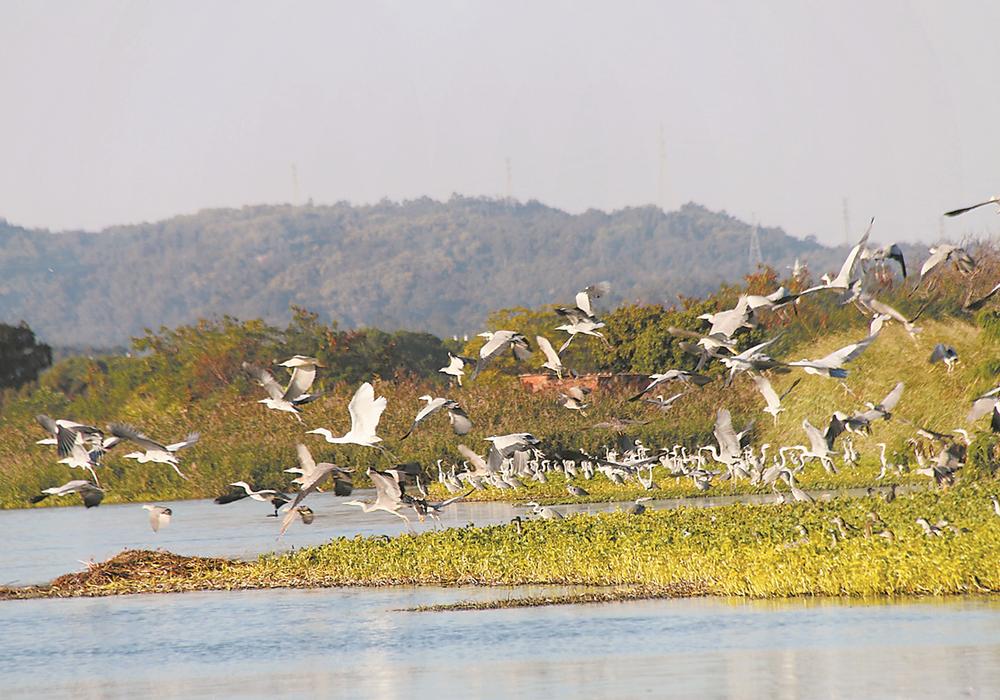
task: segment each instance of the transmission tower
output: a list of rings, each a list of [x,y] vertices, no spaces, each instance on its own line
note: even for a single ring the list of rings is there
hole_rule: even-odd
[[[506,190],[505,197],[509,204],[513,198],[512,191],[512,171],[511,160],[508,156],[505,160],[506,174]]]
[[[749,251],[748,260],[751,270],[756,270],[763,262],[763,258],[760,246],[759,233],[759,222],[751,229]]]

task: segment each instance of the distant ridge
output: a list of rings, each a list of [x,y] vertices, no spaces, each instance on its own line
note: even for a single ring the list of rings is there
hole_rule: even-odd
[[[446,335],[479,331],[489,311],[511,306],[537,306],[571,298],[577,288],[603,278],[613,282],[611,305],[622,299],[654,302],[673,301],[677,294],[698,295],[713,291],[721,281],[736,281],[749,272],[750,224],[692,203],[670,213],[648,205],[607,212],[592,210],[575,215],[539,203],[456,196],[445,202],[427,199],[359,206],[342,203],[329,206],[281,205],[207,210],[154,223],[114,227],[98,232],[51,232],[21,228],[0,219],[0,321],[26,321],[49,344],[106,347],[123,344],[146,327],[173,326],[223,314],[284,322],[291,304],[303,306],[346,327],[410,328]],[[836,266],[843,252],[787,235],[782,229],[759,229],[762,260],[779,269],[801,257],[817,272]]]

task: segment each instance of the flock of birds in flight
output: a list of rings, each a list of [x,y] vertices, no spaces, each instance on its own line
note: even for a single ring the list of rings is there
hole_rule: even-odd
[[[861,460],[851,436],[870,433],[873,423],[890,419],[905,390],[901,381],[882,400],[854,413],[835,411],[822,430],[805,419],[801,422],[808,444],[784,445],[769,456],[770,445],[751,446],[753,422],[737,432],[727,408],[717,410],[713,445],[651,449],[627,437],[598,457],[578,450],[542,451],[538,438],[527,432],[486,437],[490,445],[485,457],[461,443],[457,448],[466,460],[446,468],[437,460],[438,480],[454,497],[438,502],[430,501],[420,464],[406,463],[382,470],[366,470],[375,490],[375,499],[345,501],[366,513],[381,512],[399,517],[410,527],[406,511],[438,521],[441,511],[480,488],[518,489],[528,480],[543,482],[555,471],[565,475],[569,495],[586,497],[587,491],[572,480],[591,480],[599,473],[618,485],[633,479],[648,491],[654,489],[653,468],[664,466],[671,476],[691,478],[699,491],[709,490],[713,479],[743,479],[772,488],[780,502],[787,498],[778,485],[784,483],[792,500],[809,501],[813,499],[795,481],[808,463],[817,462],[828,472],[836,473],[835,457],[852,466]],[[783,399],[800,383],[798,378],[779,395],[766,375],[801,370],[808,374],[841,379],[849,375],[847,367],[877,340],[885,323],[898,322],[915,340],[921,328],[914,325],[923,308],[910,318],[876,298],[864,288],[869,267],[898,263],[905,280],[908,273],[900,246],[868,247],[871,223],[835,276],[823,275],[821,284],[794,293],[782,287],[767,295],[742,295],[734,308],[700,316],[709,326],[704,333],[670,327],[681,349],[698,357],[697,370],[670,369],[649,375],[648,385],[628,400],[648,402],[664,412],[691,389],[714,381],[700,372],[713,360],[728,368],[727,384],[745,372],[765,400],[763,411],[778,421]],[[785,361],[772,358],[767,352],[777,336],[739,352],[736,335],[742,329],[757,329],[759,313],[797,304],[810,295],[827,292],[838,294],[840,304],[853,304],[870,319],[868,335],[821,358]],[[31,501],[77,493],[87,508],[99,505],[104,496],[96,470],[106,452],[124,441],[138,447],[124,458],[167,465],[183,478],[178,452],[198,442],[197,432],[178,442],[163,444],[127,424],[111,423],[106,432],[94,426],[41,415],[36,420],[50,436],[37,443],[55,446],[62,465],[89,471],[93,480],[75,480],[43,491]],[[256,490],[243,480],[231,483],[232,491],[215,499],[220,505],[247,498],[271,504],[275,518],[286,505],[279,536],[297,519],[312,524],[315,513],[302,502],[332,478],[334,495],[347,497],[353,492],[352,470],[325,462],[316,463],[305,444],[297,444],[298,466],[284,471],[297,474],[295,496],[270,489]],[[546,361],[541,366],[559,379],[577,376],[559,357],[579,334],[607,342],[592,302],[609,292],[609,284],[602,281],[577,293],[574,305],[554,309],[564,322],[556,328],[569,336],[557,351],[544,335],[535,339]],[[301,423],[302,407],[319,397],[310,391],[321,363],[315,358],[297,355],[279,364],[292,372],[287,385],[282,387],[268,370],[245,362],[242,367],[268,394],[258,402],[273,410],[290,413]],[[949,485],[964,463],[971,436],[961,428],[946,434],[915,425],[915,436],[908,441],[918,464],[916,472],[931,477],[936,485]],[[309,429],[305,434],[322,436],[327,443],[379,449],[392,459],[376,432],[387,402],[365,381],[349,401],[350,430],[338,437],[328,428]],[[475,359],[449,353],[447,365],[439,370],[461,387],[468,367],[472,381],[493,361],[509,351],[517,361],[527,361],[533,352],[527,338],[514,330],[479,333],[486,340]],[[402,440],[407,439],[426,419],[444,410],[455,435],[469,434],[474,423],[456,400],[428,395]],[[965,276],[975,272],[975,260],[961,247],[942,243],[932,249],[920,269],[915,292],[935,270],[950,262]],[[971,423],[989,415],[991,430],[1000,433],[1000,385],[976,398],[967,419]],[[589,388],[572,385],[564,388],[559,401],[566,409],[585,412]],[[928,361],[944,364],[949,373],[959,359],[954,347],[937,343]],[[157,505],[144,505],[154,532],[171,522],[172,509]],[[967,299],[962,309],[972,311],[984,307],[1000,290],[1000,281],[982,296]],[[901,474],[906,466],[889,463],[885,443],[879,443],[882,480],[891,470]],[[528,501],[535,515],[547,519],[563,518],[559,510]],[[1000,201],[996,198],[946,213],[951,217]],[[928,536],[941,534],[943,525],[917,520]],[[670,384],[686,388],[665,398],[651,393]],[[593,427],[626,428],[630,422],[614,419]],[[649,498],[638,498],[628,511],[641,514]],[[993,508],[1000,516],[1000,502],[993,496]],[[842,452],[835,447],[842,435]],[[891,487],[884,495],[894,497]]]

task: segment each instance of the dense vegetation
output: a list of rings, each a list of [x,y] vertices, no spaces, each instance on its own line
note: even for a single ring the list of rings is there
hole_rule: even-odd
[[[845,390],[837,381],[807,376],[786,400],[777,424],[759,411],[764,402],[745,376],[726,388],[721,380],[690,392],[666,415],[643,403],[625,402],[629,390],[596,392],[586,417],[559,407],[552,393],[528,394],[511,374],[541,364],[540,358],[515,366],[508,358],[463,388],[448,388],[437,369],[445,364],[447,350],[461,348],[426,334],[369,330],[344,331],[299,308],[285,328],[229,318],[150,333],[134,341],[131,356],[76,357],[57,362],[39,381],[0,395],[0,499],[4,507],[22,507],[37,492],[79,475],[56,463],[53,450],[32,444],[44,435],[32,418],[41,412],[103,426],[112,419],[132,423],[168,443],[198,429],[202,442],[182,455],[190,481],[184,481],[166,466],[133,464],[111,451],[100,474],[110,501],[217,496],[227,483],[241,478],[259,487],[287,488],[288,476],[280,471],[295,463],[294,444],[305,441],[318,458],[359,468],[386,462],[374,449],[329,446],[317,437],[308,436],[292,416],[269,411],[255,402],[264,394],[239,368],[244,359],[267,365],[299,352],[318,356],[325,365],[315,387],[325,396],[304,408],[306,426],[347,430],[346,403],[359,382],[370,378],[390,402],[379,430],[398,459],[418,461],[434,475],[434,461],[456,462],[459,441],[481,450],[484,436],[531,429],[544,440],[546,449],[572,447],[595,450],[614,441],[616,430],[590,427],[613,418],[643,420],[627,432],[650,446],[709,443],[716,407],[727,406],[740,426],[757,419],[757,441],[775,444],[803,443],[802,418],[822,427],[835,409],[851,412],[883,397],[898,380],[908,385],[893,421],[876,423],[871,438],[857,441],[865,461],[835,478],[809,468],[799,482],[805,487],[870,484],[878,468],[876,442],[886,441],[893,462],[905,461],[915,424],[945,431],[962,425],[971,399],[994,384],[1000,368],[1000,314],[991,305],[972,318],[958,312],[967,294],[985,288],[1000,272],[994,252],[983,249],[977,275],[968,280],[949,270],[941,272],[932,294],[910,292],[887,276],[877,294],[910,316],[923,307],[922,332],[914,341],[895,323],[853,366]],[[766,270],[701,300],[685,298],[673,306],[625,305],[606,316],[612,349],[592,340],[575,341],[565,356],[567,365],[583,370],[606,368],[639,372],[694,366],[695,358],[682,352],[666,327],[700,328],[699,312],[731,307],[740,291],[770,290],[779,283],[774,273]],[[866,321],[852,306],[839,306],[830,294],[811,297],[798,308],[762,315],[763,327],[741,336],[741,347],[785,329],[774,355],[783,358],[815,357],[867,335]],[[398,442],[420,405],[417,397],[425,393],[453,396],[476,422],[472,434],[459,439],[452,434],[443,415],[430,419],[408,442]],[[503,310],[492,315],[492,324],[557,337],[552,327],[559,323],[549,308]],[[945,341],[957,347],[961,360],[953,373],[926,364],[932,346]],[[978,439],[970,461],[992,472],[997,462],[996,439],[985,432]],[[661,479],[662,495],[685,495],[695,492],[690,482]],[[607,500],[638,495],[626,489],[594,487],[595,498]],[[532,495],[549,501],[564,496],[557,479],[547,488],[536,488]],[[793,378],[775,375],[774,384],[781,391]],[[714,487],[723,492],[750,487],[725,483]],[[464,353],[473,355],[481,338],[467,343]]]
[[[630,208],[611,213],[592,210],[576,216],[535,202],[521,203],[457,196],[445,203],[424,199],[402,203],[383,202],[372,206],[259,206],[233,210],[211,210],[154,223],[117,227],[97,233],[25,230],[0,219],[0,320],[26,320],[43,340],[55,346],[119,347],[146,328],[174,327],[227,314],[241,318],[262,318],[273,325],[287,322],[290,304],[315,310],[324,321],[338,320],[343,327],[418,328],[444,336],[478,332],[488,312],[518,305],[530,307],[572,298],[583,280],[613,282],[612,306],[621,299],[657,303],[680,293],[699,296],[752,271],[748,256],[751,227],[729,216],[691,204],[669,214],[653,207]],[[780,270],[800,257],[820,271],[838,264],[842,253],[765,227],[758,232],[763,260]]]
[[[947,493],[921,492],[884,503],[872,498],[844,498],[825,503],[757,506],[743,505],[652,511],[639,516],[625,514],[579,515],[560,521],[537,520],[498,526],[457,528],[399,537],[338,538],[326,544],[246,562],[176,557],[165,553],[127,552],[86,572],[63,576],[48,587],[0,590],[0,598],[291,587],[412,584],[460,585],[573,584],[638,587],[622,592],[622,597],[705,594],[774,597],[799,595],[881,595],[987,593],[1000,591],[1000,524],[983,490],[968,486]],[[916,518],[943,523],[941,536],[925,537]],[[837,518],[843,520],[844,535],[830,522]]]

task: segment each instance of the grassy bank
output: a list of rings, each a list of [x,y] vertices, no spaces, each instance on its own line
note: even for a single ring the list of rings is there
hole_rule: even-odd
[[[623,513],[575,516],[562,521],[528,521],[489,527],[471,527],[395,537],[341,538],[324,545],[247,562],[177,557],[166,553],[130,552],[86,572],[64,576],[47,587],[4,590],[0,597],[9,598],[115,595],[129,593],[328,586],[561,584],[633,587],[654,596],[674,590],[700,594],[769,597],[808,595],[863,596],[1000,592],[1000,518],[993,513],[986,490],[972,486],[948,492],[924,492],[903,496],[888,504],[874,498],[848,498],[813,504],[687,508],[631,516]],[[940,537],[927,537],[915,521],[920,516],[932,522],[949,521]],[[881,519],[872,532],[891,531],[894,537],[866,536],[865,521],[871,511]],[[846,522],[847,536],[836,535],[835,517]]]

